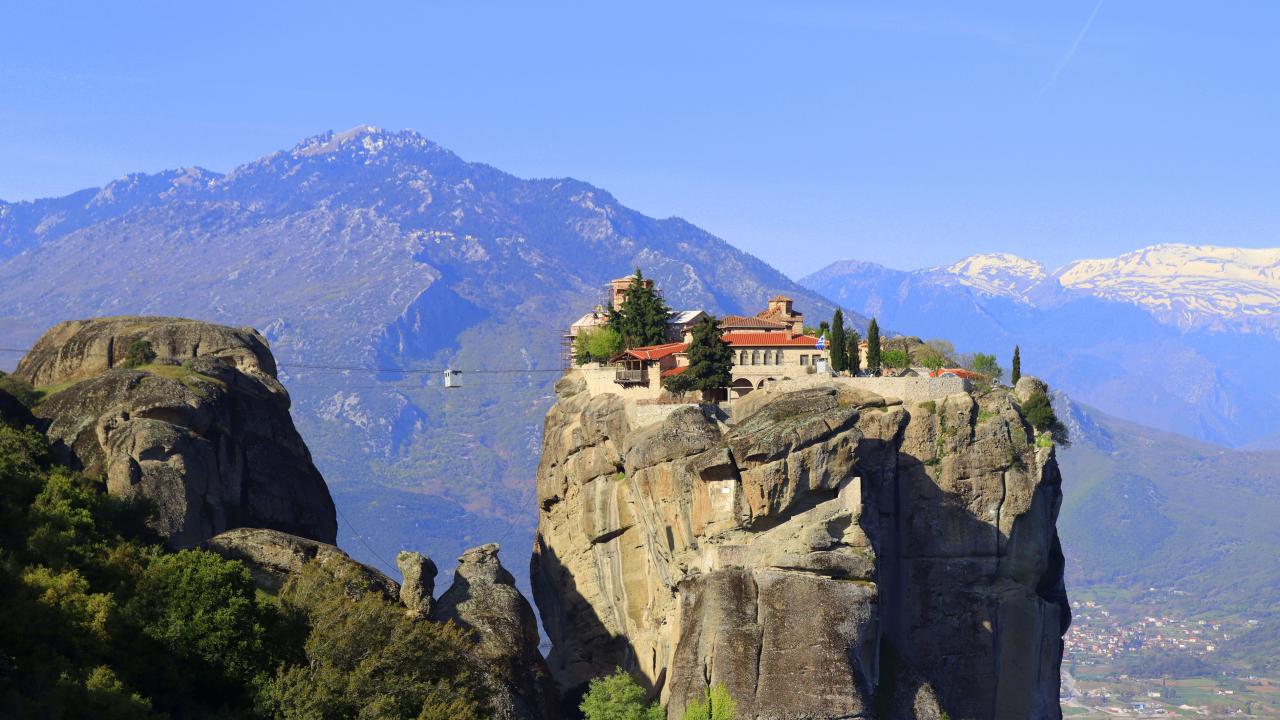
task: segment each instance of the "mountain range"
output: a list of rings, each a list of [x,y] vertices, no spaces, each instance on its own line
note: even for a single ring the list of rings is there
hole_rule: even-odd
[[[533,537],[535,472],[542,425],[562,366],[562,335],[568,324],[602,300],[604,282],[640,267],[658,283],[672,307],[748,314],[777,292],[790,295],[813,322],[830,317],[838,302],[859,327],[873,314],[886,329],[954,342],[958,350],[995,352],[1006,366],[1014,344],[1021,346],[1024,372],[1045,377],[1059,393],[1059,408],[1078,438],[1062,455],[1065,498],[1062,522],[1070,582],[1085,585],[1150,583],[1194,587],[1208,604],[1274,603],[1277,501],[1280,437],[1280,378],[1270,371],[1280,343],[1276,317],[1279,252],[1165,244],[1110,259],[1077,261],[1055,271],[1010,254],[979,255],[925,270],[902,271],[860,261],[838,262],[796,283],[761,261],[679,218],[655,219],[629,209],[602,189],[574,179],[523,179],[459,157],[414,132],[363,128],[323,134],[223,173],[194,168],[135,175],[60,198],[0,205],[0,346],[20,351],[58,320],[104,315],[176,315],[257,328],[268,338],[293,401],[293,415],[332,491],[339,514],[339,543],[354,556],[391,572],[397,549],[428,550],[446,572],[463,548],[498,538],[522,559]],[[445,389],[440,379],[445,368],[462,369],[460,389]],[[20,355],[0,352],[2,366],[11,368]]]
[[[176,315],[260,329],[270,342],[293,401],[293,414],[338,502],[341,544],[363,560],[394,570],[389,561],[402,546],[429,549],[448,573],[451,559],[471,544],[501,538],[523,557],[534,535],[533,482],[542,423],[563,358],[561,338],[569,323],[603,300],[605,282],[643,267],[673,307],[703,308],[716,313],[754,313],[774,294],[785,293],[814,318],[830,317],[835,306],[760,261],[679,218],[654,219],[629,209],[601,189],[573,179],[521,179],[480,163],[468,162],[412,131],[391,132],[364,126],[346,132],[322,134],[222,174],[198,168],[134,175],[62,198],[0,204],[0,333],[9,349],[22,349],[57,320],[104,315]],[[440,374],[447,367],[462,369],[462,389],[444,390]]]
[[[837,262],[801,280],[803,284],[854,311],[877,316],[881,324],[922,336],[950,339],[959,350],[993,352],[1008,365],[1014,345],[1020,345],[1024,371],[1039,375],[1064,392],[1114,416],[1231,447],[1274,447],[1280,437],[1280,378],[1269,370],[1280,344],[1280,316],[1275,312],[1280,294],[1280,251],[1162,244],[1109,259],[1076,261],[1052,273],[1036,262],[1008,254],[976,255],[945,266],[905,272],[861,261]]]

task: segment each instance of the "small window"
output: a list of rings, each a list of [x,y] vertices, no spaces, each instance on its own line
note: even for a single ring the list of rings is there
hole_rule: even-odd
[[[784,360],[784,351],[780,349],[775,351],[775,364],[779,365],[783,364]]]
[[[759,350],[753,350],[751,354],[751,364],[755,365],[759,364]]]
[[[809,356],[805,354],[801,354],[799,357],[800,363],[803,366],[808,365],[808,360]]]
[[[738,364],[742,365],[746,365],[748,361],[747,351],[743,350],[740,353],[739,362]]]

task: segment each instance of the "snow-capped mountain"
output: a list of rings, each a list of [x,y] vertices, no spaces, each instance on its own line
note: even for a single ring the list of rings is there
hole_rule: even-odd
[[[952,275],[961,283],[991,295],[1021,298],[1031,289],[1048,277],[1045,268],[1039,263],[1006,253],[987,253],[970,256],[940,270],[940,272]]]
[[[1241,329],[1280,332],[1280,248],[1252,249],[1199,245],[1165,244],[1142,249],[1113,258],[1081,260],[1071,263],[1054,274],[1063,287],[1099,297],[1127,302],[1143,307],[1165,322],[1184,327],[1219,327],[1233,325]]]
[[[1274,442],[1275,427],[1280,427],[1280,380],[1271,378],[1270,359],[1280,352],[1280,249],[1259,250],[1163,244],[1106,260],[1082,260],[1050,274],[1038,263],[1005,253],[976,255],[948,265],[907,273],[853,260],[836,263],[800,281],[852,311],[878,316],[881,325],[926,337],[950,338],[963,352],[995,352],[1007,363],[1014,344],[1021,345],[1024,370],[1044,376],[1070,395],[1114,415],[1155,427],[1234,446]]]

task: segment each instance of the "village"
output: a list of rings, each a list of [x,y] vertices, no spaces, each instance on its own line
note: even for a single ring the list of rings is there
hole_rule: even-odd
[[[959,367],[913,365],[910,342],[920,345],[919,339],[898,337],[881,340],[875,330],[862,339],[852,330],[834,331],[825,321],[814,327],[806,325],[805,316],[788,296],[777,295],[769,299],[765,308],[753,315],[727,315],[713,320],[717,335],[729,349],[732,363],[727,383],[703,391],[701,400],[731,409],[733,401],[759,391],[834,379],[907,402],[922,402],[973,389],[973,382],[985,379],[978,373]],[[702,309],[665,310],[666,322],[658,342],[630,346],[613,332],[611,318],[628,310],[628,296],[637,288],[647,298],[662,298],[653,281],[637,274],[615,279],[606,284],[604,301],[572,324],[564,336],[565,364],[583,375],[592,394],[615,393],[639,407],[689,403],[690,393],[681,391],[676,379],[690,371],[697,326],[713,319]],[[844,352],[843,363],[832,357],[834,352]],[[841,337],[853,339],[837,349]]]

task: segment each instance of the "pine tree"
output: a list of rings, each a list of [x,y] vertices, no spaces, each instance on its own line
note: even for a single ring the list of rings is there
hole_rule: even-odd
[[[881,366],[881,344],[878,324],[874,316],[870,321],[868,327],[867,344],[868,342],[867,357],[867,369],[872,375],[877,376],[880,374]]]
[[[673,392],[683,392],[691,390],[701,390],[705,396],[716,390],[729,387],[732,383],[732,370],[734,363],[734,351],[721,337],[716,317],[705,316],[692,330],[692,338],[688,352],[689,367],[680,374],[664,380],[664,387]]]
[[[625,348],[629,348],[661,344],[667,341],[667,325],[670,315],[670,310],[659,293],[645,282],[640,269],[638,267],[619,309],[609,312],[609,325],[622,337]]]
[[[847,367],[846,344],[846,335],[842,310],[837,307],[832,318],[828,344],[831,360],[831,369],[836,372],[843,372]]]
[[[1021,371],[1020,350],[1019,346],[1015,345],[1012,360],[1011,367],[1010,384],[1015,387],[1021,377]]]
[[[846,347],[847,369],[850,376],[856,376],[860,371],[860,357],[859,344],[861,339],[859,333],[855,330],[851,330],[848,335],[846,341]]]

